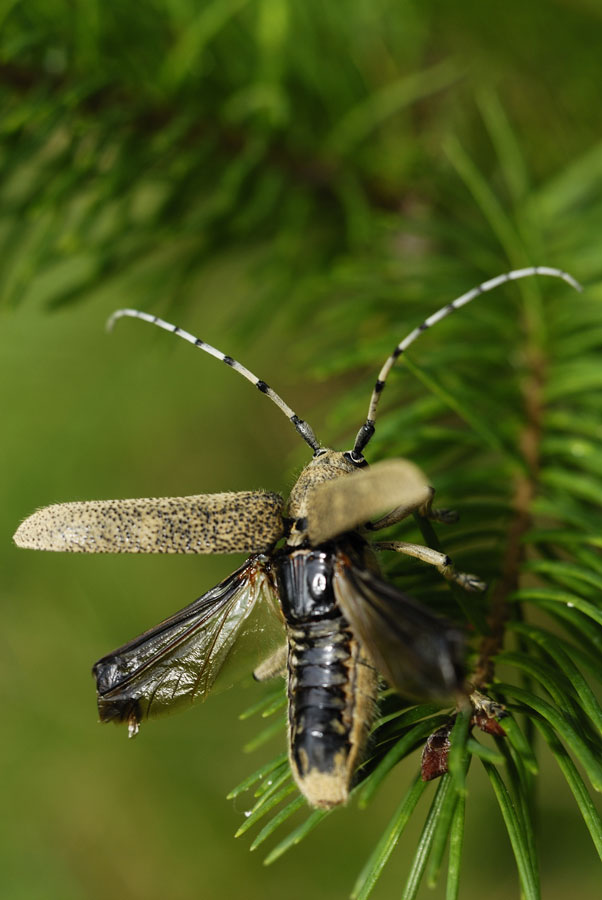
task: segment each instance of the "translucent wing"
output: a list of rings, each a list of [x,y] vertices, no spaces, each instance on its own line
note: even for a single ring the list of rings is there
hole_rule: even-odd
[[[39,510],[25,520],[15,534],[14,539],[19,547],[45,550],[98,553],[211,553],[260,552],[266,550],[283,535],[282,499],[278,494],[267,492],[231,492],[173,498],[155,498],[76,502],[53,505]]]
[[[320,483],[311,492],[307,517],[308,523],[307,528],[310,541],[314,546],[353,529],[384,512],[400,507],[405,508],[408,514],[428,501],[433,494],[424,475],[418,467],[405,459],[384,461],[333,480]],[[400,511],[399,520],[405,514]]]
[[[204,698],[213,686],[218,675],[231,661],[233,647],[238,638],[251,632],[256,642],[268,635],[261,648],[261,658],[268,656],[277,646],[273,638],[277,632],[277,643],[282,643],[283,625],[275,582],[266,556],[258,555],[252,557],[240,568],[217,586],[176,614],[98,661],[93,668],[97,683],[98,705],[101,721],[128,721],[131,730],[136,731],[139,722],[150,715],[155,715]],[[261,604],[261,619],[255,614]]]
[[[357,567],[343,554],[338,554],[333,583],[336,598],[356,637],[363,646],[377,669],[390,684],[403,694],[419,698],[448,698],[463,684],[464,637],[457,627],[450,622],[435,615],[369,570]]]

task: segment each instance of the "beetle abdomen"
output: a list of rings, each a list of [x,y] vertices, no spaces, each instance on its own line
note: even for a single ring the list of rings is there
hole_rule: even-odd
[[[377,678],[359,645],[354,639],[344,618],[339,614],[332,618],[289,626],[288,687],[289,711],[289,752],[292,771],[300,789],[311,805],[327,808],[346,802],[352,777],[365,748],[376,702]]]
[[[310,805],[327,808],[346,802],[352,777],[364,751],[376,704],[377,677],[364,652],[354,637],[336,602],[333,586],[336,547],[326,544],[318,548],[287,551],[279,557],[276,568],[281,604],[287,626],[288,644],[289,755],[294,778]]]

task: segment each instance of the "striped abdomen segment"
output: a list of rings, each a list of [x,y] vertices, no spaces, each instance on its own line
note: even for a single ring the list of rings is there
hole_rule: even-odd
[[[333,617],[288,626],[289,650],[288,663],[289,735],[289,752],[292,770],[301,791],[311,805],[327,808],[346,802],[353,773],[363,754],[375,709],[377,686],[376,676],[359,645],[354,639],[344,618],[339,613]]]

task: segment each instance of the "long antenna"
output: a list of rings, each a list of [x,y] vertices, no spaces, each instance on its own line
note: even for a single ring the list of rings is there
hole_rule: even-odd
[[[111,331],[116,321],[123,317],[129,317],[136,318],[157,326],[185,340],[223,362],[236,371],[256,386],[261,392],[265,394],[276,404],[292,423],[297,431],[315,453],[321,448],[311,428],[305,421],[301,420],[279,395],[262,380],[258,378],[249,370],[236,360],[186,331],[158,317],[138,310],[125,308],[115,311],[107,321],[107,330]]]
[[[390,371],[397,360],[412,343],[426,330],[478,296],[494,289],[503,283],[537,275],[551,276],[562,279],[578,292],[582,291],[582,286],[569,274],[559,269],[543,266],[535,266],[511,271],[484,282],[451,302],[437,311],[411,332],[397,345],[382,367],[374,387],[366,420],[358,432],[353,449],[349,455],[356,461],[362,459],[363,451],[375,431],[374,424],[378,402]]]

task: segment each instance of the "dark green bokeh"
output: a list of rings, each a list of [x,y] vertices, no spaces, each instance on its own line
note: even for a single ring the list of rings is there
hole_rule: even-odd
[[[412,322],[397,312],[402,297],[428,312],[444,302],[482,278],[530,260],[569,267],[587,281],[600,278],[598,227],[602,223],[599,91],[602,12],[596,2],[463,4],[392,2],[216,2],[199,5],[163,0],[149,7],[39,1],[7,7],[0,44],[3,100],[0,229],[0,390],[2,398],[3,707],[3,834],[0,846],[1,893],[11,900],[95,900],[106,897],[223,900],[243,892],[247,898],[344,898],[414,771],[402,765],[369,810],[343,809],[271,869],[261,867],[262,849],[250,856],[247,837],[232,840],[246,806],[224,800],[228,790],[284,744],[284,738],[246,758],[241,749],[258,728],[236,717],[265,690],[249,682],[184,715],[147,724],[136,741],[127,742],[123,730],[97,725],[91,667],[95,659],[187,603],[234,568],[239,559],[54,556],[17,551],[9,540],[19,520],[39,505],[70,500],[261,488],[287,492],[307,452],[275,407],[215,361],[140,323],[122,322],[110,338],[103,333],[104,319],[117,306],[131,305],[163,312],[242,361],[273,385],[326,442],[351,437],[365,408],[376,368]],[[557,772],[546,762],[539,788],[543,895],[550,900],[572,893],[586,900],[599,896],[599,866],[582,822]],[[499,814],[480,772],[470,782],[463,898],[519,896],[514,865]],[[461,179],[465,157],[475,162],[501,202],[521,211],[521,244],[508,244]],[[419,815],[376,888],[375,897],[400,896],[421,823]],[[490,137],[507,115],[522,153]],[[335,375],[361,365],[350,400],[346,382]],[[308,372],[332,376],[323,385]]]

